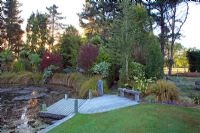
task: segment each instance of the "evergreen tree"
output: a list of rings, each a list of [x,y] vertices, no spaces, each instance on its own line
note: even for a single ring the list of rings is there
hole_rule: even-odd
[[[4,1],[0,0],[0,53],[3,49],[5,47],[3,46],[5,43],[5,26],[3,14],[3,2]]]
[[[60,31],[58,31],[62,29],[66,26],[60,22],[60,21],[64,19],[65,18],[60,15],[62,14],[58,12],[58,5],[57,7],[54,3],[52,6],[46,8],[48,12],[47,15],[48,13],[48,23],[51,35],[50,36],[50,40],[49,40],[51,45],[53,46],[55,41],[56,40],[58,36]]]
[[[22,5],[16,0],[6,0],[5,5],[4,3],[5,24],[6,34],[6,38],[8,46],[8,49],[15,52],[15,53],[19,54],[20,49],[22,46],[22,40],[23,30],[21,29],[21,25],[23,21],[19,16],[21,11],[20,12],[19,7]]]
[[[32,52],[36,52],[40,54],[42,54],[43,53],[45,49],[45,45],[48,45],[48,33],[47,24],[48,20],[47,15],[36,12],[38,13],[32,13],[29,19],[28,20],[27,26],[26,28],[27,38],[26,42],[30,51]]]
[[[76,28],[72,26],[68,26],[59,41],[60,51],[61,56],[62,54],[64,67],[73,67],[75,68],[77,64],[77,58],[79,50],[81,43],[81,39]]]

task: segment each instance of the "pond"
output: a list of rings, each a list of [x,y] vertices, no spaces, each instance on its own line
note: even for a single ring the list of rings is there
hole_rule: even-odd
[[[43,129],[53,123],[57,121],[56,120],[50,119],[45,118],[45,119],[38,117],[38,112],[42,110],[41,109],[42,104],[47,104],[47,107],[48,106],[61,99],[64,98],[64,94],[72,95],[74,93],[68,89],[55,89],[44,87],[11,87],[9,88],[0,88],[0,133],[34,133],[42,129]]]

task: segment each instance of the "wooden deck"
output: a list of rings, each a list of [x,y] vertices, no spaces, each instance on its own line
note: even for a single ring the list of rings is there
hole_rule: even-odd
[[[138,104],[138,102],[134,101],[134,100],[123,97],[118,96],[114,95],[103,95],[105,96],[98,97],[91,99],[85,100],[87,99],[78,99],[78,112],[84,114],[90,114],[104,112],[116,109],[134,105]],[[74,113],[74,103],[75,99],[68,98],[70,99],[62,99],[47,108],[47,111],[42,111],[41,113],[45,114],[48,116],[52,114],[52,116],[56,116],[56,114],[58,118],[63,116],[64,117]]]
[[[41,113],[44,113],[56,115],[68,116],[70,114],[74,113],[74,103],[75,99],[67,98],[69,99],[62,99],[52,105],[47,108],[47,111],[41,111]],[[78,99],[78,107],[79,107],[85,103],[87,101],[84,99]]]

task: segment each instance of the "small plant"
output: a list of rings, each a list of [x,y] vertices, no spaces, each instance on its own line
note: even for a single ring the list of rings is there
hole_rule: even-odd
[[[148,79],[143,75],[144,76],[140,75],[140,77],[134,77],[134,82],[135,80],[134,85],[134,89],[141,91],[143,93],[145,93],[147,88],[149,85],[150,84],[154,82],[154,80],[152,79]]]
[[[106,62],[102,62],[98,64],[97,64],[92,68],[92,72],[95,74],[99,74],[100,75],[104,78],[107,78],[109,74],[109,69],[111,65],[109,65],[111,64]]]
[[[197,97],[193,97],[194,104],[200,104],[200,96],[195,96]]]
[[[53,72],[58,69],[58,67],[53,65],[50,65],[49,67],[44,70],[43,78],[43,82],[46,83],[47,83],[52,76],[53,76]]]
[[[12,68],[14,72],[18,72],[25,71],[25,67],[24,62],[20,59],[16,61],[13,63],[13,68]]]
[[[39,65],[41,61],[41,59],[39,55],[37,54],[33,54],[29,55],[30,64],[31,63],[34,70],[36,73],[39,69]]]
[[[152,94],[156,95],[157,99],[157,101],[162,102],[171,102],[178,101],[179,97],[179,93],[176,86],[173,83],[162,80],[159,80],[155,83],[150,85],[148,88],[146,93],[149,95],[153,95]]]

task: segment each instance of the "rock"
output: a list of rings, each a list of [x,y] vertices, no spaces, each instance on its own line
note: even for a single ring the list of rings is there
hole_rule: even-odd
[[[28,95],[18,96],[13,99],[15,101],[26,101],[31,99],[35,99],[45,97],[48,95],[44,93],[40,93],[42,94]]]
[[[195,80],[195,85],[197,90],[200,90],[200,80],[196,81]]]

